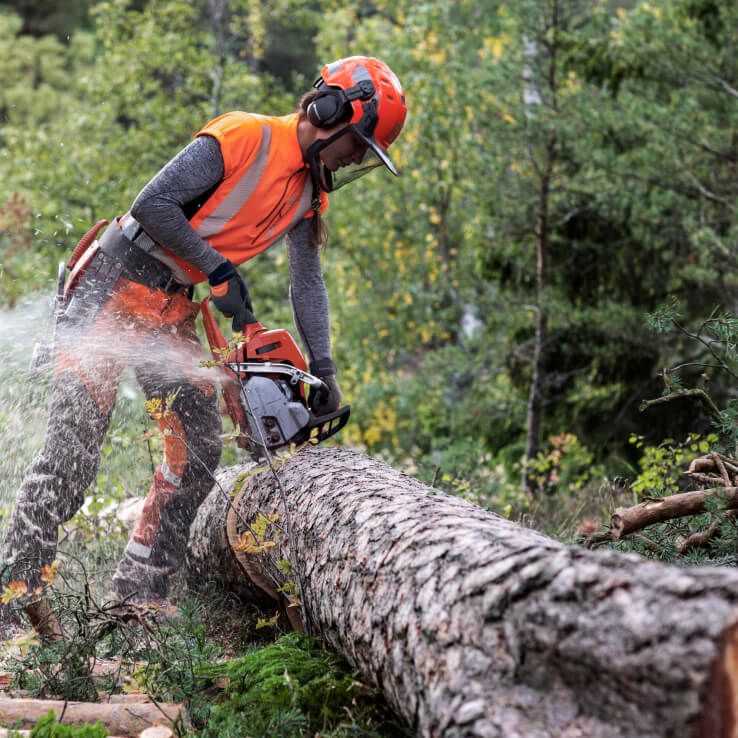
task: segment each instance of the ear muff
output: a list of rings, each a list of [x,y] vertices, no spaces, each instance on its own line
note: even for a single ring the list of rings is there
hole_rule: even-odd
[[[345,115],[347,106],[350,112],[350,106],[342,90],[337,90],[329,88],[319,92],[313,101],[309,104],[306,112],[309,122],[317,128],[330,128],[338,124]]]
[[[318,79],[314,86],[318,87],[319,91],[315,98],[307,107],[306,114],[310,123],[318,128],[330,128],[342,122],[347,122],[351,119],[353,112],[351,101],[356,100],[369,100],[375,95],[375,88],[371,80],[362,80],[357,84],[345,90],[338,87],[324,87],[322,79]]]

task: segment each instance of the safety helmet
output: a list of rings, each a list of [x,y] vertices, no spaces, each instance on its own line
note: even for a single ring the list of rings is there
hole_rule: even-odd
[[[319,128],[331,128],[342,123],[348,124],[329,138],[315,141],[308,150],[308,162],[318,177],[321,187],[327,191],[332,191],[383,164],[395,175],[399,174],[386,150],[397,138],[403,126],[407,112],[404,92],[398,78],[384,62],[372,57],[352,56],[335,61],[325,66],[313,86],[319,91],[307,107],[306,114],[311,124]],[[343,135],[354,135],[367,145],[367,151],[360,164],[347,166],[336,172],[329,172],[320,160],[319,153]]]

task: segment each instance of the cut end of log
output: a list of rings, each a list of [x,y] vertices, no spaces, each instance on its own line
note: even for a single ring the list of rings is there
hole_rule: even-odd
[[[174,738],[174,733],[170,728],[163,726],[153,726],[140,733],[139,738]]]
[[[724,632],[721,652],[713,664],[711,676],[704,693],[702,713],[698,723],[694,738],[738,738],[738,620]]]

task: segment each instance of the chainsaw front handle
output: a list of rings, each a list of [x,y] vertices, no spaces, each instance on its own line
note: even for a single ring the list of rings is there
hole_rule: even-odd
[[[224,365],[237,374],[243,373],[251,375],[259,374],[268,375],[278,374],[287,377],[292,385],[302,382],[317,390],[328,391],[328,387],[323,380],[313,375],[303,371],[289,364],[270,362],[229,362]]]

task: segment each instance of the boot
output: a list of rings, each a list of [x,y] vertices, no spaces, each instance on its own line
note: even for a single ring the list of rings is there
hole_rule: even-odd
[[[57,640],[63,638],[64,635],[61,624],[57,616],[51,608],[48,598],[42,597],[36,601],[26,604],[24,609],[32,626],[39,634],[43,638],[49,640]]]

